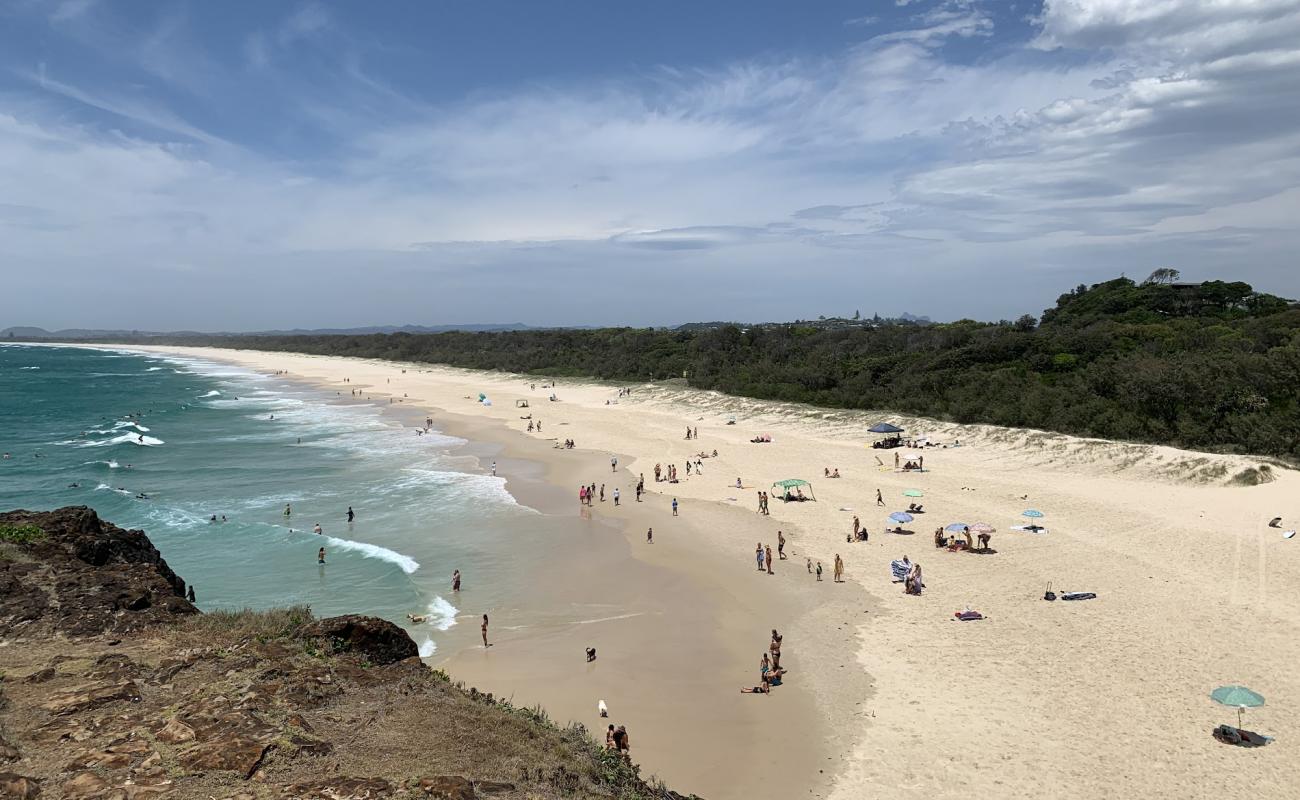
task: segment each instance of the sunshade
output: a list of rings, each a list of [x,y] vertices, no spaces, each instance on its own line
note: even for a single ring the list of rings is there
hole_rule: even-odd
[[[950,531],[961,532],[970,527],[966,523],[956,522],[946,526],[945,530]]]
[[[904,460],[914,460],[923,457],[923,455],[919,453],[913,452],[905,452],[900,454]]]
[[[907,523],[913,521],[914,517],[910,514],[906,512],[892,512],[889,518],[894,521],[900,523]]]
[[[1242,723],[1242,713],[1246,707],[1262,707],[1265,703],[1263,696],[1245,687],[1237,685],[1220,686],[1210,693],[1210,698],[1223,705],[1238,708],[1238,728]]]
[[[880,423],[868,429],[868,432],[881,434],[896,433],[901,433],[904,429],[898,427],[888,423]]]
[[[1023,516],[1031,518],[1040,518],[1044,516],[1043,512],[1033,509],[1028,509],[1023,512],[1022,515]]]
[[[982,533],[991,532],[995,531],[995,528],[986,522],[978,522],[970,526],[970,527],[973,532]]]
[[[923,497],[924,493],[918,489],[908,489],[903,492],[903,496],[912,497]]]
[[[811,485],[807,481],[800,479],[786,479],[774,483],[773,486],[777,486],[787,489]]]

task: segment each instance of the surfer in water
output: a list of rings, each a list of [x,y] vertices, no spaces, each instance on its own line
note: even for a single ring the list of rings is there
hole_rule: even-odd
[[[352,523],[355,517],[355,513],[350,505],[347,510],[347,515],[346,513],[348,523]]]

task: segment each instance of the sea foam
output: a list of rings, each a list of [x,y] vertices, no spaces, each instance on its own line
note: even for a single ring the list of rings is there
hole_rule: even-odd
[[[360,553],[363,557],[379,559],[394,564],[408,574],[414,573],[421,566],[413,558],[386,548],[373,544],[342,539],[330,536],[323,537],[333,549]]]

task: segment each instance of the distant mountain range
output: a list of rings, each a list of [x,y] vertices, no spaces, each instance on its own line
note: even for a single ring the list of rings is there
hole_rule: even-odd
[[[529,330],[538,328],[520,323],[503,324],[476,324],[425,326],[412,325],[392,326],[374,326],[347,328],[298,329],[245,332],[155,331],[116,329],[64,329],[53,331],[31,326],[17,326],[0,329],[0,339],[66,339],[73,340],[96,339],[115,339],[140,337],[235,336],[259,335],[276,336],[309,335],[361,335],[381,333],[439,333],[456,331],[475,332]]]

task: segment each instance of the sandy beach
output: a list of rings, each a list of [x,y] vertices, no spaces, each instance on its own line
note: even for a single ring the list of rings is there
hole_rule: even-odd
[[[1300,541],[1281,534],[1300,525],[1300,474],[1257,458],[1213,455],[1048,434],[747,400],[670,385],[638,385],[624,398],[614,386],[563,379],[545,389],[540,378],[333,357],[166,347],[148,349],[226,361],[335,389],[362,388],[374,400],[431,413],[438,428],[470,440],[496,462],[521,502],[591,527],[592,553],[570,553],[537,581],[540,603],[593,603],[614,594],[639,610],[634,617],[511,632],[507,618],[494,617],[494,648],[474,651],[476,624],[452,629],[464,642],[432,661],[457,679],[598,731],[597,698],[632,732],[634,758],[675,788],[709,797],[1104,797],[1292,797],[1300,786],[1300,720],[1293,707],[1300,694]],[[1269,704],[1247,712],[1245,727],[1277,738],[1258,751],[1227,747],[1210,738],[1214,725],[1236,721],[1236,712],[1212,703],[1208,693],[1223,684],[1243,684],[1264,695]],[[867,427],[884,420],[929,437],[924,473],[895,471],[892,451],[872,450]],[[774,626],[786,633],[783,662],[792,672],[772,696],[741,695],[738,688],[757,681],[758,659]],[[933,546],[933,531],[954,522],[987,522],[995,528],[988,553],[950,552]],[[771,516],[755,514],[757,492],[786,477],[810,480],[817,502],[771,503]],[[926,591],[909,597],[891,580],[889,562],[905,555],[924,566]],[[593,481],[621,488],[622,504],[600,503],[582,516],[576,487]],[[780,528],[791,556],[767,575],[754,569],[754,542],[774,545]],[[887,514],[924,503],[907,536],[884,532]],[[1041,510],[1045,534],[1011,530],[1030,508]],[[1044,602],[1048,582],[1056,592],[1094,592],[1095,600]],[[679,466],[680,484],[655,483],[654,464]],[[845,542],[855,514],[871,533],[868,543]],[[686,458],[716,450],[696,476],[683,473]],[[821,561],[827,574],[820,584],[805,570],[807,558]],[[846,562],[846,582],[830,581],[836,553]],[[953,614],[968,607],[986,619],[959,623]],[[520,417],[530,413],[545,429],[531,435]],[[649,493],[637,504],[633,487],[642,473]],[[580,651],[595,644],[601,658],[587,666]],[[685,440],[685,427],[699,428],[699,440]]]

